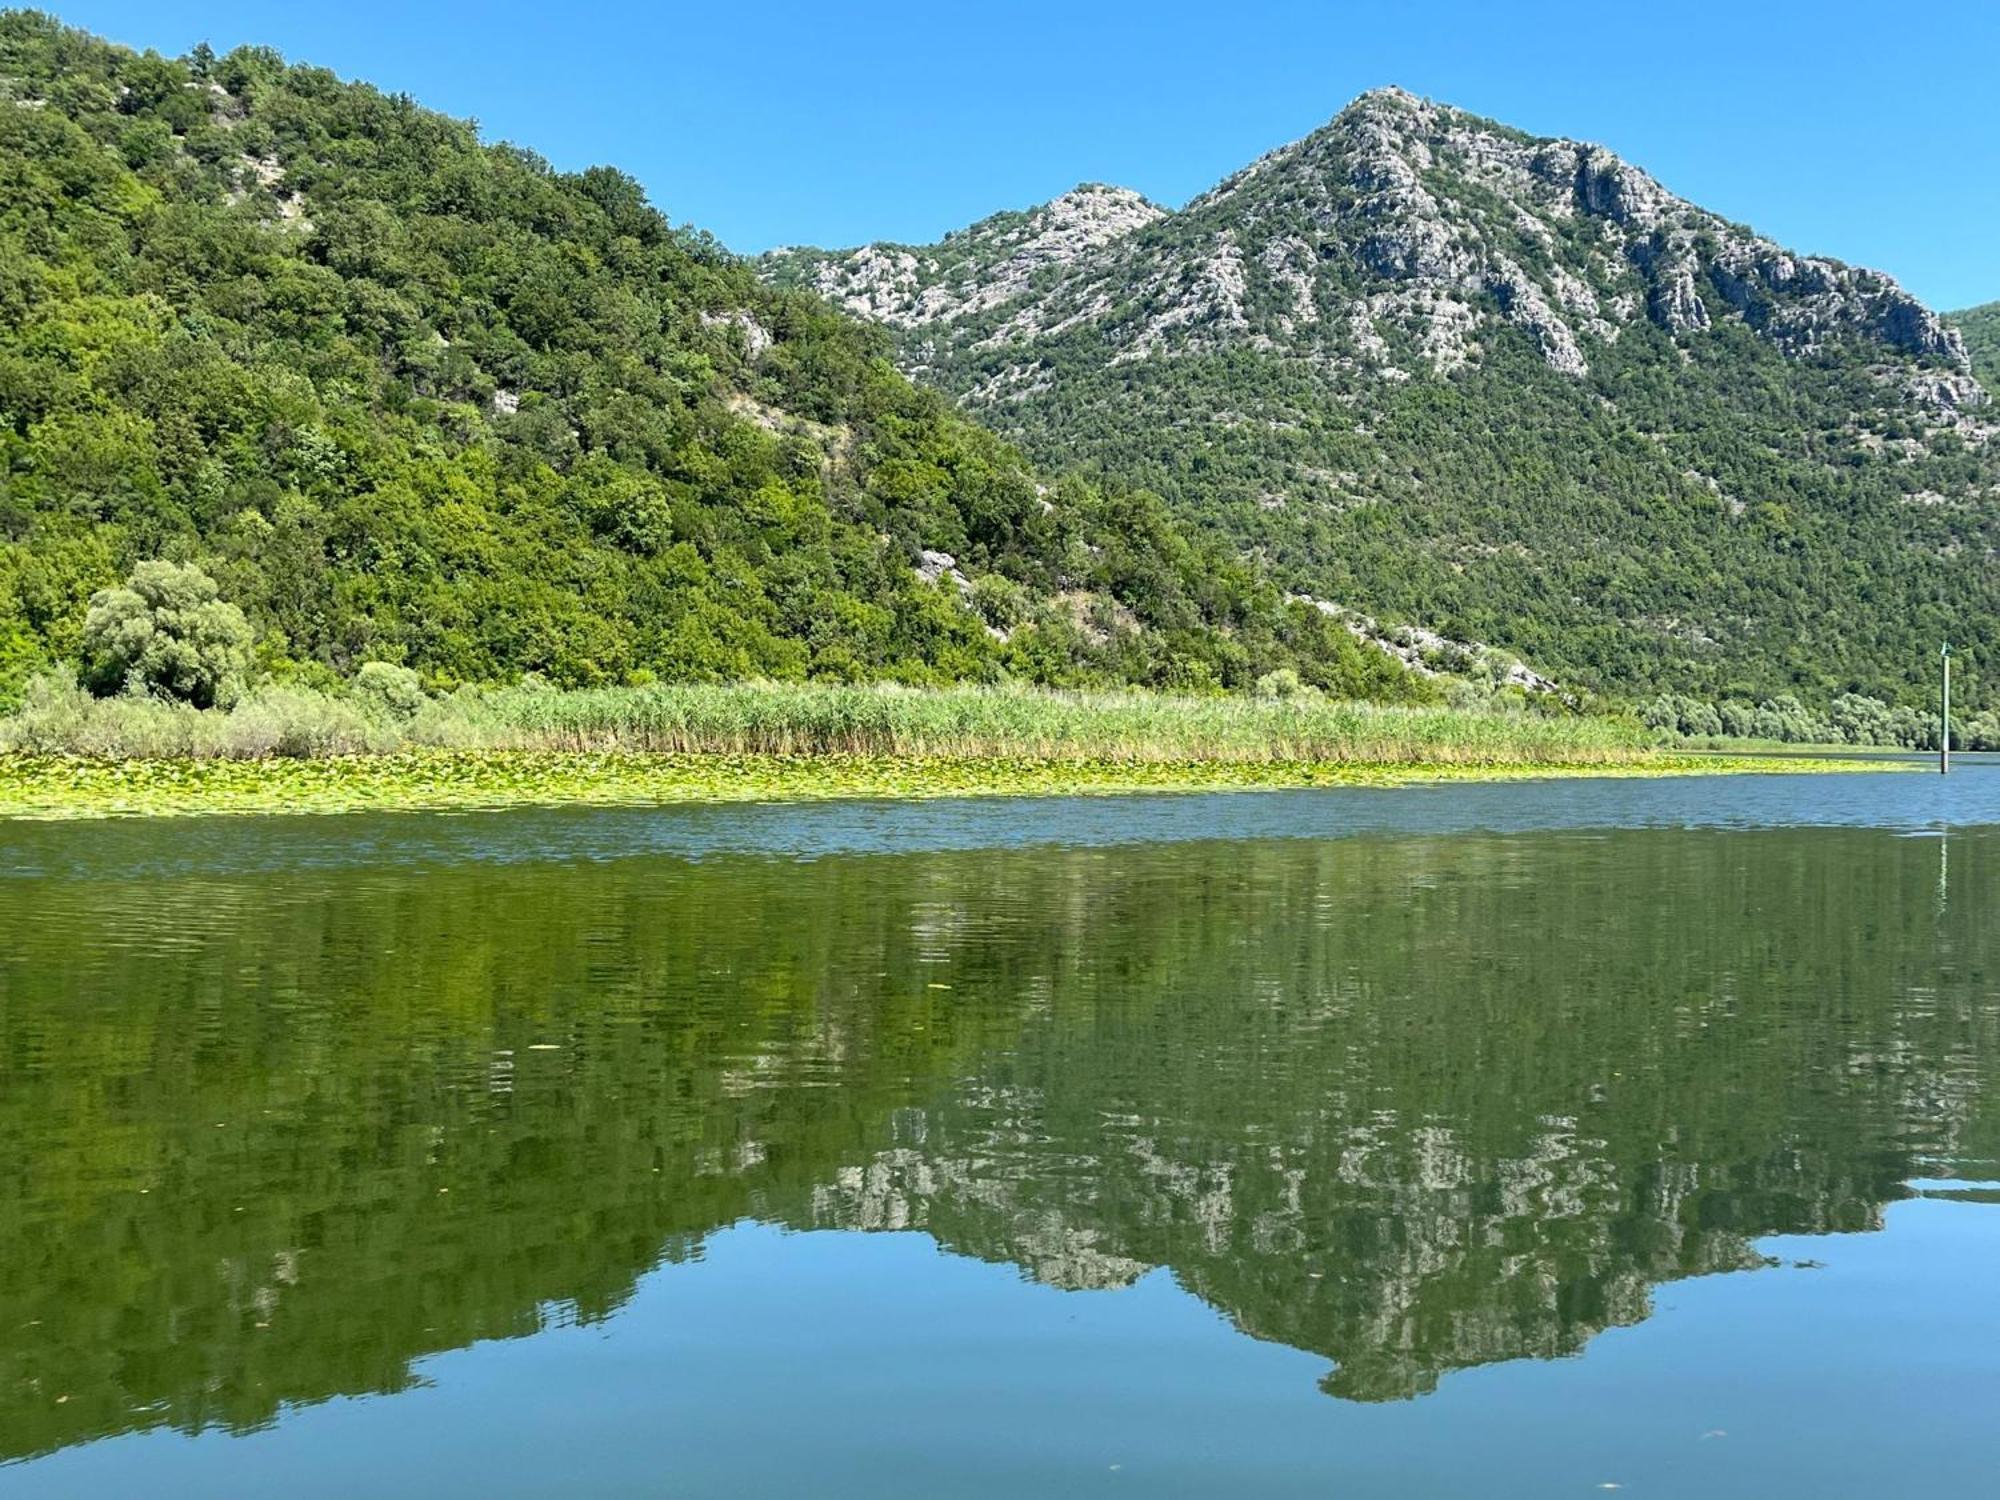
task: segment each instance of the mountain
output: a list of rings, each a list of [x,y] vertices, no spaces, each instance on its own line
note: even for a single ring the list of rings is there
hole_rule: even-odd
[[[1949,320],[1959,331],[1966,346],[1974,372],[1986,385],[1990,392],[2000,392],[2000,300],[1947,315]]]
[[[1175,212],[1115,187],[1085,186],[1033,211],[995,216],[932,245],[772,252],[760,265],[772,283],[813,288],[892,331],[903,367],[1050,463],[1072,463],[1160,490],[1181,517],[1261,558],[1297,594],[1507,646],[1560,679],[1619,692],[1920,696],[1939,635],[1980,636],[2000,613],[2000,424],[1958,332],[1882,274],[1788,250],[1679,197],[1600,146],[1528,135],[1392,88],[1365,94],[1318,132],[1265,156]]]
[[[806,294],[771,289],[706,235],[673,226],[616,170],[557,173],[528,150],[481,143],[474,127],[258,48],[172,60],[115,47],[38,15],[0,13],[0,703],[39,665],[74,655],[88,596],[149,556],[199,561],[250,615],[265,670],[312,681],[375,659],[413,664],[438,685],[539,672],[561,683],[754,676],[1243,686],[1279,667],[1338,692],[1398,698],[1431,690],[1218,544],[1186,538],[1149,493],[1048,474],[893,369],[882,333]]]

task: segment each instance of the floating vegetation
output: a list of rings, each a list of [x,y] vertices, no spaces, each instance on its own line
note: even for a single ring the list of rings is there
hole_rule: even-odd
[[[1372,763],[900,757],[845,755],[800,756],[543,751],[428,751],[318,758],[208,759],[118,759],[17,753],[0,755],[0,817],[54,818],[259,813],[331,813],[367,810],[458,810],[539,805],[638,805],[822,799],[1187,792],[1502,780],[1561,775],[1610,776],[1855,769],[1854,762],[1657,754],[1575,763]]]

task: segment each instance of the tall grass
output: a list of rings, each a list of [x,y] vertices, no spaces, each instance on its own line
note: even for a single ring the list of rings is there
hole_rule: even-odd
[[[480,698],[477,711],[502,743],[537,748],[774,754],[1110,760],[1137,762],[1256,761],[1480,762],[1620,758],[1643,752],[1644,732],[1619,722],[1449,708],[1403,708],[1303,697],[1274,701],[1132,693],[1059,693],[966,688],[914,690],[870,687],[755,684],[658,686],[554,692],[510,688]]]
[[[972,688],[926,689],[775,684],[679,685],[563,690],[535,686],[461,691],[402,716],[373,703],[296,688],[266,687],[225,712],[138,698],[98,699],[50,677],[34,685],[20,711],[0,723],[0,750],[124,759],[243,759],[380,754],[420,748],[1173,763],[1331,762],[1349,764],[1600,764],[1641,759],[1649,753],[1645,730],[1625,720],[1556,717],[1488,708],[1392,707],[1303,696],[1274,701],[1129,693],[1078,693]]]

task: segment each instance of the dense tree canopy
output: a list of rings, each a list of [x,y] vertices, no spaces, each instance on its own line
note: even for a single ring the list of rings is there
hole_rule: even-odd
[[[1343,694],[1423,696],[1422,681],[1277,590],[1226,547],[1188,541],[1152,494],[1069,479],[1040,482],[1021,456],[894,372],[879,336],[806,294],[768,290],[705,235],[669,225],[631,179],[607,167],[563,175],[524,149],[480,143],[474,127],[258,48],[175,60],[118,49],[32,13],[0,15],[0,702],[41,662],[78,657],[88,599],[150,557],[199,563],[250,618],[260,670],[309,679],[350,673],[365,660],[406,663],[435,684],[540,673],[561,684],[748,676],[1245,686],[1276,669]]]
[[[1952,320],[1963,334],[1975,371],[1990,390],[2000,396],[2000,301],[1994,301],[1951,315]]]

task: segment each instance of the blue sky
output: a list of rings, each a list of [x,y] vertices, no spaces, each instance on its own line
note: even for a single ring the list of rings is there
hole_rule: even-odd
[[[254,41],[480,121],[489,136],[528,145],[564,169],[608,161],[640,178],[659,207],[747,252],[785,243],[844,245],[877,238],[926,240],[997,209],[1031,205],[1085,179],[1117,182],[1176,205],[1259,153],[1310,131],[1363,89],[1390,82],[1539,133],[1601,141],[1659,176],[1670,188],[1794,247],[1888,270],[1928,302],[1948,309],[2000,296],[2000,1],[1642,4],[1391,3],[1071,4],[727,4],[376,3],[370,0],[282,7],[226,0],[79,0],[56,8],[65,19],[129,44],[178,54],[204,38],[219,50]]]

